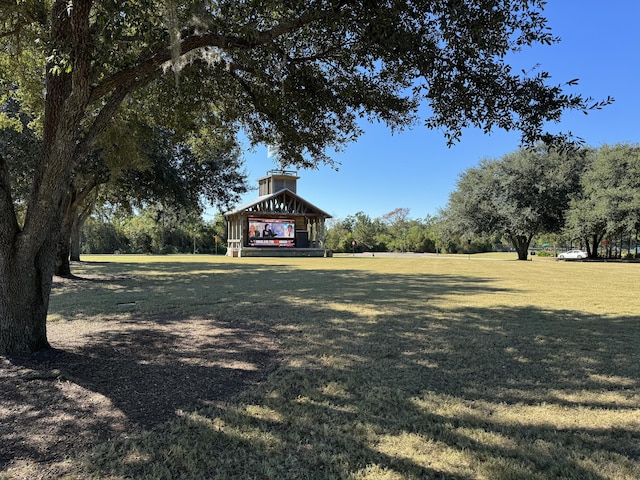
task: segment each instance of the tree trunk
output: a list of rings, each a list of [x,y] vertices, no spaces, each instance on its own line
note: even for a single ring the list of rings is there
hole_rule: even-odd
[[[72,225],[70,243],[70,260],[73,261],[80,262],[81,242],[81,232],[85,222],[92,212],[97,200],[98,189],[97,188],[100,184],[105,183],[107,179],[106,177],[99,180],[95,176],[90,188],[86,189],[84,195],[81,195],[83,204],[76,216]]]
[[[70,187],[65,199],[65,213],[63,219],[58,246],[55,275],[66,277],[71,276],[70,261],[80,261],[80,247],[79,242],[80,234],[79,232],[82,225],[92,210],[95,200],[96,188],[103,179],[97,175],[86,181],[82,188],[77,188],[74,184]]]
[[[89,99],[90,58],[81,40],[88,37],[89,26],[88,21],[90,2],[74,2],[71,12],[66,1],[58,0],[52,5],[52,44],[61,51],[73,51],[73,68],[71,72],[58,73],[47,64],[45,108],[43,128],[43,141],[44,151],[35,172],[31,193],[22,230],[17,223],[5,166],[0,162],[0,204],[0,333],[0,355],[26,354],[47,348],[46,319],[56,261],[57,245],[66,204],[65,197],[71,182],[71,173],[78,150],[81,131],[79,127]]]
[[[10,252],[2,251],[2,257],[0,283],[0,354],[9,355],[24,355],[49,347],[46,330],[46,322],[55,256],[54,242],[48,242],[38,253],[34,259],[24,255],[15,255]]]
[[[69,257],[71,261],[80,262],[81,240],[81,232],[84,223],[90,214],[93,207],[91,203],[90,205],[86,206],[82,212],[76,215],[72,224],[70,232],[69,245],[70,253]]]
[[[69,53],[72,69],[59,69],[59,55],[51,55],[52,61],[46,65],[45,87],[46,91],[42,135],[43,153],[36,168],[23,224],[18,223],[12,197],[7,164],[0,154],[0,355],[26,354],[49,347],[46,332],[46,319],[61,230],[68,204],[67,195],[72,184],[71,173],[78,161],[86,158],[97,137],[104,129],[127,94],[140,84],[126,79],[114,85],[110,95],[108,90],[102,94],[103,105],[90,125],[87,108],[91,99],[91,30],[90,26],[91,0],[75,0],[71,9],[67,0],[55,0],[51,6],[49,43],[53,52]]]
[[[55,275],[65,277],[71,277],[70,262],[70,241],[72,228],[76,214],[76,208],[75,193],[72,187],[65,200],[65,211],[60,231],[57,247],[55,271]]]
[[[598,248],[605,234],[600,235],[598,234],[593,234],[591,237],[591,242],[587,242],[587,251],[590,258],[598,258]]]
[[[71,277],[70,260],[70,234],[68,235],[62,234],[57,249],[56,266],[55,275],[63,277]]]
[[[80,234],[82,227],[81,216],[78,216],[73,224],[71,232],[70,243],[70,261],[80,262],[80,257],[81,241]]]
[[[0,239],[0,355],[8,355],[25,354],[49,347],[46,332],[46,319],[53,268],[53,258],[50,237],[44,237],[47,244],[38,249],[33,246],[34,236],[25,235],[20,230],[11,198],[7,165],[0,154]]]
[[[524,245],[520,245],[516,246],[517,256],[518,254],[518,260],[525,261],[528,259],[528,244]]]
[[[61,222],[56,250],[55,275],[65,277],[71,277],[69,257],[70,251],[70,239],[72,226],[76,215],[77,203],[77,196],[75,187],[71,186],[65,194],[62,206],[63,217]]]
[[[528,252],[532,236],[516,235],[511,235],[509,237],[512,244],[516,250],[518,256],[518,260],[525,261],[528,259]]]
[[[80,242],[81,220],[81,215],[77,215],[75,219],[70,227],[63,225],[63,229],[58,244],[58,250],[57,254],[55,275],[60,276],[67,277],[71,276],[70,261],[80,262]]]

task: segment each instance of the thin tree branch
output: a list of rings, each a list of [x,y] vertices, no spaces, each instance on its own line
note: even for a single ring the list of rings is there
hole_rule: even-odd
[[[314,22],[330,12],[308,12],[295,19],[278,25],[271,29],[260,32],[254,39],[249,40],[242,37],[217,33],[195,34],[185,38],[180,45],[181,56],[201,48],[209,47],[223,49],[249,49],[259,46],[268,44],[278,37],[297,30],[303,26]],[[94,88],[90,99],[90,103],[96,102],[123,84],[148,77],[153,71],[158,70],[167,62],[171,60],[171,51],[165,44],[159,47],[155,53],[140,60],[133,67],[122,70],[111,76]]]
[[[97,115],[82,142],[78,147],[77,154],[78,158],[86,157],[90,151],[98,137],[107,127],[109,123],[128,94],[134,91],[139,82],[131,82],[122,85],[114,91]]]

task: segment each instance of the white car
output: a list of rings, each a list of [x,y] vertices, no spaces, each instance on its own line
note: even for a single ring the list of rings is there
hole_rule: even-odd
[[[577,249],[573,249],[562,253],[558,255],[558,259],[581,259],[586,258],[588,257],[588,253],[582,250]]]

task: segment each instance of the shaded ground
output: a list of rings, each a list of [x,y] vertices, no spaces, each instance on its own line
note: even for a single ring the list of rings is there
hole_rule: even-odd
[[[238,324],[231,325],[215,318],[142,318],[125,321],[117,320],[94,322],[79,321],[52,323],[48,328],[50,342],[54,348],[28,358],[0,358],[0,472],[10,469],[13,475],[19,476],[21,464],[53,465],[95,444],[130,432],[135,428],[150,428],[171,418],[180,409],[192,410],[225,401],[246,387],[264,378],[277,364],[277,345],[270,335]]]

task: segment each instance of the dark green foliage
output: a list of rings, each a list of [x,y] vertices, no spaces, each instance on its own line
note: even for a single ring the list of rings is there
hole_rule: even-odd
[[[177,142],[171,132],[157,129],[146,135],[140,148],[147,162],[144,167],[124,168],[116,182],[111,185],[107,192],[107,199],[113,203],[118,203],[130,210],[134,207],[140,208],[150,203],[161,203],[175,206],[192,211],[201,211],[206,203],[223,207],[237,202],[241,195],[247,191],[246,176],[241,169],[242,163],[238,146],[232,143],[213,143],[205,136],[192,136],[189,141]]]
[[[127,240],[111,223],[102,222],[94,218],[90,218],[85,222],[82,234],[82,253],[113,253],[117,251],[122,251],[126,248]],[[143,249],[138,253],[151,253],[150,248],[148,252]],[[142,243],[139,239],[135,240]]]
[[[180,208],[164,207],[159,204],[153,204],[134,214],[125,214],[121,211],[110,210],[106,208],[100,209],[84,223],[82,231],[82,254],[110,254],[116,252],[138,254],[157,254],[194,253],[194,239],[195,241],[195,254],[218,254],[222,255],[226,253],[225,223],[222,216],[210,221],[203,221],[199,216]],[[218,241],[216,246],[216,236]]]
[[[519,259],[526,260],[530,242],[538,234],[558,232],[564,226],[564,214],[568,208],[570,198],[580,189],[580,179],[586,168],[586,152],[571,150],[563,152],[539,145],[536,149],[522,150],[505,156],[498,160],[483,160],[478,167],[465,171],[458,181],[456,190],[452,192],[445,213],[446,220],[454,231],[474,235],[488,235],[499,234],[507,238],[517,251]]]
[[[599,245],[609,237],[609,243],[613,243],[625,232],[638,232],[640,225],[640,145],[622,144],[612,146],[605,145],[595,150],[589,170],[582,178],[582,188],[573,198],[568,215],[565,231],[566,235],[585,245],[592,257],[597,256]]]
[[[20,104],[13,99],[9,99],[0,106],[0,112],[6,116],[8,122],[6,128],[0,128],[0,153],[7,165],[13,199],[21,209],[25,207],[30,192],[37,159],[42,155],[42,144],[31,124],[33,118],[27,114],[20,112]]]
[[[384,252],[388,251],[425,253],[424,252],[436,252],[436,229],[437,219],[428,216],[424,221],[417,219],[409,219],[409,208],[398,208],[379,218],[372,219],[362,211],[342,219],[335,219],[328,223],[326,235],[326,247],[336,252]],[[356,245],[351,245],[355,239]]]

